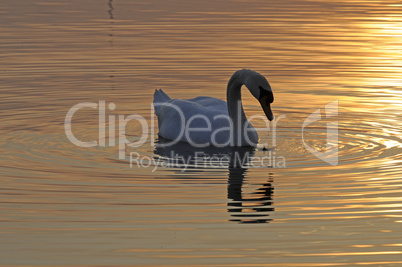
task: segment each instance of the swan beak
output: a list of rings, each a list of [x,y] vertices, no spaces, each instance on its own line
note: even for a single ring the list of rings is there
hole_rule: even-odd
[[[272,121],[274,118],[274,116],[271,109],[270,104],[267,100],[268,96],[264,96],[260,98],[259,101],[263,110],[264,110],[265,114],[270,121]]]

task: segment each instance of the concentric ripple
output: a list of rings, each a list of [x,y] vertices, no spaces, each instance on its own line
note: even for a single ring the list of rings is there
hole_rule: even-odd
[[[327,127],[319,125],[306,128],[302,134],[302,128],[287,124],[278,127],[268,140],[261,140],[262,144],[256,149],[231,150],[216,148],[194,149],[188,145],[179,143],[167,148],[159,148],[158,140],[150,139],[140,147],[132,148],[126,145],[123,152],[119,147],[118,139],[114,141],[115,145],[102,147],[98,146],[87,148],[76,146],[68,140],[64,132],[45,134],[38,132],[18,131],[4,135],[1,148],[5,153],[1,154],[3,167],[11,173],[22,172],[46,171],[42,169],[38,171],[35,166],[46,166],[46,170],[58,171],[62,169],[66,171],[86,170],[99,171],[111,173],[117,168],[129,168],[130,160],[149,167],[159,164],[163,167],[214,169],[227,169],[235,153],[249,158],[242,162],[246,168],[304,168],[326,166],[330,165],[324,156],[329,147],[337,150],[329,157],[337,157],[335,166],[349,166],[354,164],[375,161],[380,164],[400,162],[402,157],[402,139],[394,133],[399,130],[392,126],[366,123],[355,125],[340,122],[335,143],[328,143]],[[77,133],[84,140],[92,140],[97,138],[97,129],[94,128]],[[175,156],[186,160],[180,163]],[[118,157],[123,154],[123,158]],[[177,164],[173,164],[175,159]]]

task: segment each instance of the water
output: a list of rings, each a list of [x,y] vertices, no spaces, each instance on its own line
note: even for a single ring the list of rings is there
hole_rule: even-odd
[[[0,30],[1,34],[1,113],[0,162],[1,174],[0,265],[156,265],[269,266],[343,266],[364,265],[400,266],[402,262],[401,238],[402,208],[402,101],[401,6],[399,1],[360,1],[346,0],[329,3],[325,1],[243,1],[218,2],[146,1],[22,1],[1,2]],[[231,151],[221,151],[220,158],[230,156],[224,167],[205,165],[205,157],[187,168],[169,163],[169,150],[155,149],[156,132],[151,132],[142,147],[119,150],[117,128],[113,139],[106,128],[105,139],[99,139],[98,110],[89,108],[79,110],[73,117],[72,132],[81,141],[96,141],[107,145],[87,148],[77,147],[67,139],[64,127],[65,116],[70,108],[81,102],[106,103],[106,123],[111,116],[137,114],[152,122],[151,104],[154,88],[163,88],[171,97],[184,98],[207,95],[224,99],[226,84],[232,73],[241,68],[252,68],[268,77],[275,95],[273,109],[275,116],[286,115],[277,124],[277,131],[261,135],[261,143],[268,142],[268,150],[242,151],[257,158],[284,157],[286,166],[271,162],[257,168],[252,167],[253,159],[243,168],[229,167]],[[319,108],[323,119],[306,126],[303,141],[317,152],[326,152],[327,123],[338,123],[338,164],[334,166],[313,155],[302,142],[302,126],[307,117]],[[258,103],[244,91],[243,100],[248,116],[262,113]],[[139,122],[133,121],[127,124],[128,140],[139,140],[142,130]],[[325,118],[325,105],[335,100],[339,102],[338,116]],[[129,152],[137,153],[141,163],[130,166]],[[191,150],[184,148],[176,151],[193,155]],[[154,160],[160,160],[161,166],[152,165]],[[108,109],[110,102],[115,104],[115,110]],[[119,151],[125,158],[119,160]]]

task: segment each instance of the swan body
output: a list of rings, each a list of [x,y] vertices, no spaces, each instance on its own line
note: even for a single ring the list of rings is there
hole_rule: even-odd
[[[258,142],[258,136],[257,132],[245,116],[241,101],[241,89],[242,85],[246,85],[254,97],[258,99],[268,119],[272,121],[273,117],[269,104],[273,102],[273,96],[271,88],[265,77],[258,73],[253,71],[245,69],[235,72],[229,81],[227,89],[227,102],[213,97],[200,96],[195,98],[186,100],[178,99],[172,99],[164,92],[160,89],[155,91],[154,96],[154,103],[155,113],[158,119],[159,135],[164,138],[174,141],[183,141],[199,147],[214,145],[219,147],[226,146],[255,146]]]

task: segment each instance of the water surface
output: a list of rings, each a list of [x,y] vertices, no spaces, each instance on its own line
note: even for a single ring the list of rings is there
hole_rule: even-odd
[[[22,1],[1,2],[0,30],[1,76],[0,166],[1,174],[0,265],[134,265],[175,266],[193,264],[219,266],[339,266],[367,265],[398,266],[402,264],[402,111],[402,37],[401,5],[399,1],[364,1],[344,0],[331,3],[324,1],[205,1],[201,2],[165,1]],[[111,138],[108,127],[104,139],[99,139],[98,111],[90,108],[79,110],[74,116],[72,127],[74,135],[82,141],[105,142],[105,146],[85,148],[75,146],[67,138],[64,127],[65,116],[70,108],[79,103],[105,101],[107,123],[111,116],[139,114],[151,125],[154,118],[151,105],[154,89],[161,88],[172,97],[185,98],[207,95],[225,99],[227,82],[234,71],[249,67],[266,76],[274,91],[275,101],[272,107],[276,116],[284,115],[277,125],[276,131],[261,134],[261,143],[269,143],[268,150],[243,151],[260,158],[274,155],[285,159],[287,166],[277,166],[273,163],[258,168],[248,165],[241,168],[206,166],[200,163],[187,168],[175,165],[154,166],[153,159],[163,159],[169,151],[156,149],[157,131],[150,132],[144,146],[124,150],[125,159],[119,159],[118,140]],[[322,152],[326,150],[327,123],[338,123],[338,164],[333,166],[313,155],[304,144]],[[248,116],[262,113],[257,101],[244,89],[243,100]],[[127,134],[132,141],[139,140],[142,130],[138,122],[127,123]],[[323,119],[306,126],[302,141],[302,126],[307,117],[320,107]],[[324,106],[337,99],[339,104],[338,116],[325,118]],[[137,153],[143,164],[130,166],[129,152]],[[176,150],[192,155],[193,150]],[[221,151],[220,156],[230,155],[230,151]],[[108,109],[110,103],[115,103],[115,110]]]

